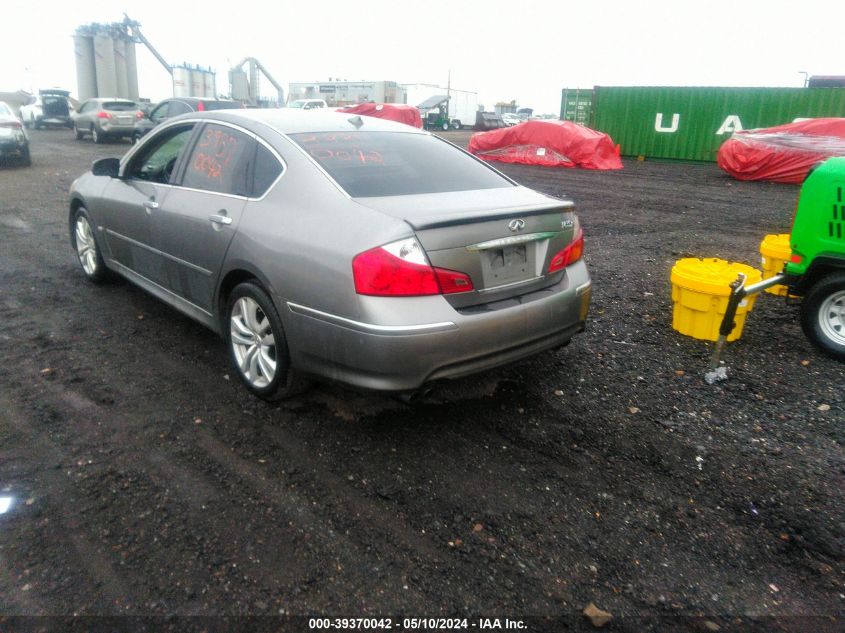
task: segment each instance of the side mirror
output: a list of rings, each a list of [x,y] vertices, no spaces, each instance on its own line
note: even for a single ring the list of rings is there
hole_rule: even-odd
[[[119,177],[120,161],[118,158],[103,158],[93,161],[91,170],[93,175],[98,176],[107,176],[113,178]]]

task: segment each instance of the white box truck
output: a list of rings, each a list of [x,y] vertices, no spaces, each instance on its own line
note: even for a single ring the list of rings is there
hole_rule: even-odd
[[[427,127],[431,127],[459,129],[463,126],[474,126],[478,109],[478,97],[476,92],[454,89],[432,84],[402,84],[401,87],[405,89],[406,103],[420,108],[420,113]]]

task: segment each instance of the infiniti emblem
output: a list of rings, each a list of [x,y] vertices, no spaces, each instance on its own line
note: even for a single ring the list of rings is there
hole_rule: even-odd
[[[524,229],[526,224],[524,219],[514,219],[509,222],[508,226],[511,231],[514,232],[520,231]]]

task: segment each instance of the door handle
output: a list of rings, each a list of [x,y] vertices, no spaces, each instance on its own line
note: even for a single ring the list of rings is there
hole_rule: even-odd
[[[159,202],[158,204],[155,200],[149,199],[151,200],[144,200],[143,205],[146,209],[150,210],[154,210],[159,208]]]
[[[215,214],[209,217],[209,220],[213,223],[220,225],[232,225],[233,219],[225,215]]]

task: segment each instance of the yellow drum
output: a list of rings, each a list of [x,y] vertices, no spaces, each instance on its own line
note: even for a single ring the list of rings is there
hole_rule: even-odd
[[[673,309],[673,328],[679,332],[697,339],[715,341],[718,337],[718,330],[727,307],[729,297],[731,293],[730,283],[736,280],[738,273],[743,273],[747,276],[746,285],[757,283],[762,279],[760,271],[747,265],[716,259],[685,258],[677,261],[673,267],[671,274]],[[756,296],[749,296],[742,300],[736,312],[736,327],[727,340],[732,341],[740,338],[747,313],[751,311]]]
[[[763,279],[767,279],[782,272],[785,265],[789,259],[791,254],[790,241],[790,234],[770,234],[765,236],[760,245],[760,249],[763,274]],[[782,296],[787,296],[787,287],[783,285],[777,285],[765,290],[769,293]]]

